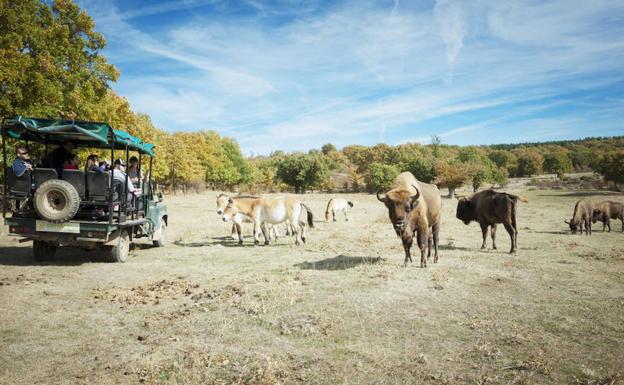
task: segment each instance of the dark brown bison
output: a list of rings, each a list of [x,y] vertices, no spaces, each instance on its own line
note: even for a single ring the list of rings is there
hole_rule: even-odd
[[[624,232],[624,206],[621,202],[607,201],[601,201],[596,204],[593,211],[592,218],[592,222],[595,223],[598,221],[603,221],[603,232],[605,231],[605,227],[608,227],[608,231],[611,232],[610,219],[620,219],[622,222],[622,232]]]
[[[481,249],[485,248],[488,230],[491,226],[491,234],[493,245],[493,249],[496,249],[495,239],[496,231],[496,224],[502,223],[509,234],[511,239],[511,248],[510,253],[517,252],[517,244],[516,205],[518,200],[529,203],[526,199],[518,196],[506,193],[499,192],[489,189],[474,194],[469,197],[458,197],[458,201],[456,217],[462,221],[467,225],[472,221],[477,221],[481,226],[483,237],[483,241]]]
[[[591,232],[591,225],[592,213],[593,209],[592,207],[592,203],[586,200],[579,200],[576,204],[574,209],[573,218],[569,221],[563,221],[568,224],[573,234],[574,234],[578,231],[580,231],[581,236],[583,232],[583,225],[585,228],[585,233],[590,236]]]
[[[431,242],[435,250],[434,257],[434,263],[438,262],[438,237],[440,225],[441,199],[438,188],[434,185],[420,182],[409,172],[404,172],[397,176],[393,184],[393,188],[384,195],[377,194],[377,198],[384,203],[388,210],[390,219],[397,235],[401,238],[405,252],[405,267],[408,261],[412,262],[410,249],[413,243],[414,235],[417,235],[417,243],[421,251],[421,267],[426,267],[425,249],[428,250],[428,257],[431,253]]]

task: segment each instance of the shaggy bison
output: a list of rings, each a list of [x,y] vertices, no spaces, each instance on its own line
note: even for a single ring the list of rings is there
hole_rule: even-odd
[[[408,261],[412,262],[410,249],[413,243],[414,234],[417,234],[417,243],[421,251],[421,267],[426,267],[425,249],[429,249],[428,254],[431,255],[431,240],[435,249],[434,264],[438,262],[438,237],[440,225],[441,199],[438,188],[434,185],[420,182],[409,172],[404,172],[397,176],[393,184],[393,188],[384,195],[377,194],[377,199],[384,203],[388,210],[390,219],[397,235],[401,238],[405,252],[404,266]],[[432,236],[428,236],[430,231]]]
[[[610,219],[620,219],[622,222],[622,232],[624,232],[624,206],[621,202],[607,201],[598,202],[594,208],[592,216],[592,222],[595,223],[598,221],[603,221],[603,232],[605,231],[605,227],[609,227],[608,228],[609,233],[611,230]]]
[[[516,205],[518,200],[529,203],[526,199],[515,195],[499,192],[489,189],[474,194],[469,197],[458,197],[458,201],[456,217],[462,221],[467,225],[472,221],[477,221],[481,226],[483,238],[481,249],[485,248],[488,230],[491,226],[491,234],[493,245],[493,249],[496,249],[495,239],[496,233],[496,224],[502,223],[509,234],[511,239],[511,247],[510,254],[517,251]]]
[[[586,200],[579,200],[576,204],[574,209],[573,218],[569,221],[563,221],[568,224],[573,234],[575,234],[578,230],[582,236],[583,230],[583,225],[585,228],[585,232],[587,235],[591,235],[592,203]]]

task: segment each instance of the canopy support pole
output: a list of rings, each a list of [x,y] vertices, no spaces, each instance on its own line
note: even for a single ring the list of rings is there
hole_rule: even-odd
[[[109,171],[111,175],[109,189],[109,224],[112,224],[113,216],[113,199],[114,193],[113,188],[114,164],[114,144],[113,140],[110,141],[111,145],[111,162],[109,168]]]
[[[5,117],[2,120],[2,140],[3,162],[3,175],[4,173],[3,186],[4,186],[3,191],[2,213],[3,219],[6,217],[6,204],[8,203],[7,198],[7,190],[8,186],[7,179],[7,167],[6,144],[6,140],[4,127]]]

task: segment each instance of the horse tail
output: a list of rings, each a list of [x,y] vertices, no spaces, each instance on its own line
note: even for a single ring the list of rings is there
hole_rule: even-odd
[[[310,228],[312,228],[314,227],[313,220],[313,214],[310,208],[305,205],[306,204],[301,203],[301,205],[307,212],[307,222]]]
[[[329,214],[329,209],[331,204],[333,200],[333,198],[329,198],[331,199],[328,201],[325,213],[326,215]]]

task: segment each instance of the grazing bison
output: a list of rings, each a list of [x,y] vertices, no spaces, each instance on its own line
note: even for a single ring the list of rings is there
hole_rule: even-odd
[[[493,249],[496,249],[495,239],[496,231],[496,224],[502,223],[509,234],[511,239],[511,247],[510,254],[517,251],[516,205],[518,200],[528,203],[526,199],[515,195],[499,192],[489,189],[474,194],[469,197],[458,197],[458,201],[456,217],[462,221],[467,225],[472,221],[477,221],[481,226],[483,237],[483,241],[481,249],[485,249],[488,227],[491,227],[491,234],[493,245]]]
[[[332,222],[336,222],[336,213],[342,211],[345,217],[345,221],[349,221],[348,220],[347,212],[350,207],[353,207],[353,203],[342,198],[331,198],[328,202],[325,214],[326,221],[329,221],[330,212],[334,221]]]
[[[421,251],[421,267],[426,267],[425,249],[428,249],[428,257],[431,253],[431,240],[435,249],[434,264],[438,262],[438,237],[440,225],[441,205],[441,199],[438,188],[434,185],[420,182],[409,172],[404,172],[397,176],[393,184],[392,189],[382,196],[377,192],[377,199],[384,203],[388,210],[390,219],[397,235],[401,238],[405,252],[404,266],[408,261],[412,262],[410,249],[413,243],[414,234],[417,236],[417,243]]]
[[[593,211],[591,202],[586,200],[579,200],[576,204],[574,209],[573,218],[569,221],[563,221],[568,224],[573,234],[574,234],[578,231],[576,230],[580,231],[581,236],[582,234],[584,225],[586,235],[591,235],[591,227],[592,213]]]
[[[608,231],[611,232],[610,219],[620,219],[622,222],[622,232],[624,232],[624,206],[621,202],[607,201],[601,201],[596,204],[593,211],[592,218],[592,222],[595,223],[598,221],[603,221],[603,232],[605,231],[605,227],[608,227]]]

